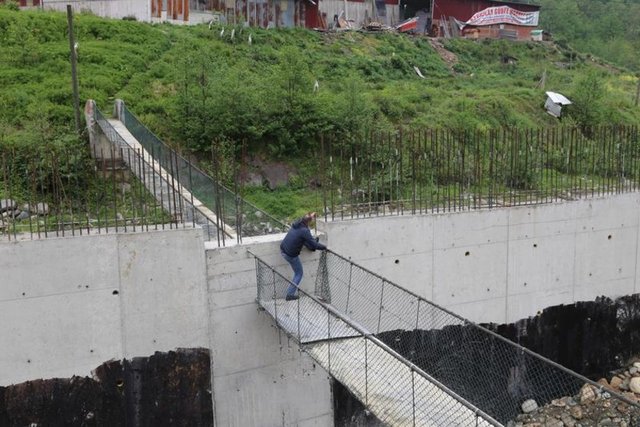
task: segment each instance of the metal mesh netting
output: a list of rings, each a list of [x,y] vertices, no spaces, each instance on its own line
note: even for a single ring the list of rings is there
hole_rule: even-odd
[[[125,107],[123,111],[123,122],[125,126],[147,151],[167,170],[180,179],[183,186],[188,190],[203,204],[223,219],[224,224],[235,229],[237,234],[242,237],[284,232],[286,225],[237,195],[223,185],[217,182],[169,147],[150,131]]]
[[[129,146],[100,111],[96,109],[95,114],[96,122],[100,131],[105,135],[112,145],[111,153],[101,153],[100,158],[107,157],[121,161],[142,184],[153,197],[155,205],[146,209],[163,210],[169,214],[169,226],[190,224],[200,224],[205,232],[205,237],[210,240],[215,238],[224,239],[224,234],[220,232],[221,224],[211,220],[209,215],[193,204],[193,198],[185,197],[182,191],[184,185],[179,174],[172,173],[171,165],[165,161],[165,167],[147,151],[136,150]]]
[[[361,324],[401,355],[437,380],[499,421],[506,424],[520,414],[522,403],[531,398],[541,405],[563,397],[576,395],[585,383],[595,386],[602,397],[609,402],[606,407],[624,406],[627,426],[640,425],[640,406],[565,368],[454,314],[402,288],[334,253],[326,250],[321,257],[315,291],[321,298],[346,315],[356,324]]]
[[[256,257],[257,297],[258,303],[276,320],[276,324],[290,336],[299,342],[302,348],[334,377],[343,384],[384,423],[395,426],[488,426],[500,424],[418,368],[370,333],[363,325],[352,321],[333,307],[299,289],[298,300],[286,301],[284,297],[291,282],[263,261]],[[354,293],[353,307],[361,306],[358,294]],[[379,320],[373,319],[371,324],[377,324]],[[326,272],[331,268],[324,264]]]

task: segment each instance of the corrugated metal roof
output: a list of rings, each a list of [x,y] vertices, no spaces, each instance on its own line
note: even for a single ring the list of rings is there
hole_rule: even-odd
[[[546,94],[551,100],[553,102],[557,104],[566,105],[568,105],[572,104],[570,100],[565,97],[564,95],[554,92],[547,91]]]

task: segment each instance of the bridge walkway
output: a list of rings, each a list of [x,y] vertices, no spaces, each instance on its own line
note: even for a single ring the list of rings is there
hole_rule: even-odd
[[[505,426],[515,422],[525,401],[532,399],[542,406],[564,397],[577,395],[586,384],[590,384],[607,407],[625,408],[627,425],[636,425],[640,417],[640,405],[588,379],[410,292],[374,273],[331,251],[323,251],[318,266],[314,293],[299,290],[299,299],[287,302],[284,297],[291,282],[255,255],[257,286],[257,302],[275,321],[278,327],[293,339],[332,376],[341,383],[381,421],[392,426]]]
[[[218,240],[218,246],[226,246],[226,240],[233,240],[240,244],[243,237],[258,236],[283,232],[287,229],[286,225],[255,206],[212,178],[163,142],[148,129],[129,111],[121,100],[117,100],[115,106],[115,117],[107,118],[100,112],[94,102],[89,99],[85,112],[95,158],[113,165],[117,162],[125,165],[141,182],[169,215],[175,223],[190,223],[197,224],[203,228],[206,241]]]
[[[185,216],[184,221],[189,222],[195,221],[195,223],[203,227],[219,224],[227,237],[233,239],[237,238],[235,230],[223,221],[210,209],[182,184],[180,179],[176,179],[175,174],[168,171],[142,145],[119,119],[111,118],[107,120],[117,134],[135,154],[131,167],[133,173],[144,182],[152,194],[160,194],[169,195],[175,193],[179,198],[181,206],[188,206],[179,213]],[[165,209],[172,211],[178,207],[169,207],[171,199],[167,197]],[[150,178],[154,175],[160,178],[156,180]],[[141,174],[145,174],[144,180]]]
[[[370,330],[341,313],[330,303],[301,290],[297,300],[287,301],[283,298],[290,282],[261,260],[256,258],[258,282],[258,304],[275,319],[278,327],[298,342],[303,349],[382,421],[393,426],[498,426],[502,425],[433,378],[378,339]]]

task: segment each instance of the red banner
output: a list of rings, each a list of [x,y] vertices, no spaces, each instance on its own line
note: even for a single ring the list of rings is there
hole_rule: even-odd
[[[531,12],[525,12],[514,9],[507,6],[499,6],[497,7],[490,7],[474,14],[464,25],[469,25],[480,26],[505,23],[510,24],[528,26],[538,26],[539,11]]]

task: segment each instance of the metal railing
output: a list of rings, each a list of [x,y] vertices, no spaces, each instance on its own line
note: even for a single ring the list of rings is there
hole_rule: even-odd
[[[625,421],[629,425],[640,425],[640,405],[627,399],[568,369],[457,315],[409,291],[331,251],[325,251],[320,258],[315,293],[337,311],[372,333],[395,351],[429,375],[500,422],[506,424],[520,414],[522,402],[533,398],[538,405],[545,405],[558,398],[575,395],[584,384],[591,384],[612,408],[622,404],[629,409]]]
[[[196,205],[195,200],[192,193],[182,191],[191,184],[191,174],[181,174],[176,172],[178,162],[175,153],[167,152],[163,162],[159,162],[149,151],[132,148],[113,127],[100,111],[96,107],[95,112],[96,122],[100,129],[115,148],[115,153],[110,153],[111,158],[119,161],[133,173],[141,182],[162,210],[170,215],[173,222],[177,224],[189,224],[193,226],[197,224],[203,228],[205,240],[217,240],[219,246],[223,246],[228,235],[225,231],[224,225],[220,217],[204,211]],[[94,153],[94,158],[103,160],[99,162],[104,166],[106,162],[103,154]]]
[[[175,151],[168,148],[142,125],[125,108],[126,120],[145,149],[134,148],[123,138],[96,106],[92,111],[95,124],[92,129],[98,142],[103,137],[108,144],[95,143],[90,149],[52,147],[48,152],[26,154],[7,147],[0,147],[0,202],[0,235],[13,240],[113,232],[144,231],[149,229],[168,228],[197,224],[203,228],[205,240],[218,242],[218,246],[225,246],[227,241],[233,238],[239,243],[243,237],[282,232],[288,227],[234,194],[188,162]]]
[[[284,296],[291,282],[257,256],[250,254],[255,258],[257,282],[257,301],[275,320],[278,326],[300,344],[301,348],[326,369],[332,376],[343,384],[383,422],[395,426],[501,426],[501,424],[400,354],[359,324],[307,292],[299,289],[299,300],[285,301]]]
[[[225,225],[232,227],[240,240],[244,237],[280,233],[288,229],[285,224],[239,196],[201,170],[174,150],[169,147],[141,123],[135,115],[122,102],[121,120],[125,126],[144,148],[165,168],[171,167],[173,175],[185,177],[189,175],[189,181],[183,179],[183,186],[205,205],[219,216]]]
[[[346,219],[372,216],[461,211],[547,203],[637,191],[640,184],[640,134],[637,126],[601,126],[589,128],[552,127],[541,129],[511,128],[485,130],[443,129],[401,130],[391,133],[373,133],[346,138],[330,134],[321,135],[318,144],[316,178],[320,182],[325,219]]]
[[[103,134],[111,141],[108,145],[88,147],[49,147],[40,152],[28,152],[0,146],[0,237],[10,240],[23,240],[111,233],[134,232],[193,226],[190,218],[198,213],[193,207],[179,199],[176,193],[179,183],[172,182],[158,169],[153,160],[127,145],[100,112],[96,110],[95,117],[97,125],[95,131]]]

